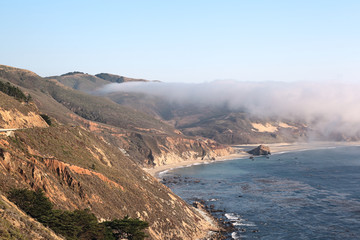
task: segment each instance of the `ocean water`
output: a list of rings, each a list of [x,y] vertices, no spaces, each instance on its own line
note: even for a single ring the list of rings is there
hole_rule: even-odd
[[[234,230],[227,235],[227,239],[342,239],[360,239],[360,146],[341,147],[293,152],[273,155],[268,158],[264,157],[258,157],[253,160],[249,159],[240,159],[222,162],[192,166],[167,172],[162,177],[173,180],[166,184],[177,194],[190,203],[200,199],[205,200],[207,205],[222,211],[213,213],[216,217],[225,219],[234,226]]]

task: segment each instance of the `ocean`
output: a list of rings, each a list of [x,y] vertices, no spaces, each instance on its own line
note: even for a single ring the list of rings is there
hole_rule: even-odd
[[[175,193],[191,204],[195,201],[204,200],[207,206],[214,210],[213,215],[226,221],[235,228],[226,235],[227,239],[319,239],[360,239],[360,146],[345,147],[341,146],[323,149],[299,151],[276,154],[269,157],[257,157],[253,160],[248,158],[217,162],[176,169],[162,174],[161,177],[172,180],[165,182]]]

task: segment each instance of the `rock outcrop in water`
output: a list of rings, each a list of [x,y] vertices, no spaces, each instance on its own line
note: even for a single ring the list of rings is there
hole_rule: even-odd
[[[250,154],[258,156],[263,155],[269,155],[271,154],[270,147],[263,145],[259,145],[259,146],[247,152]]]

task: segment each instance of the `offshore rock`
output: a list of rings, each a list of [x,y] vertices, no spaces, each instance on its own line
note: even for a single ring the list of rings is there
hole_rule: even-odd
[[[263,155],[269,155],[271,154],[270,147],[263,145],[259,145],[259,146],[247,152],[250,154],[258,156]]]

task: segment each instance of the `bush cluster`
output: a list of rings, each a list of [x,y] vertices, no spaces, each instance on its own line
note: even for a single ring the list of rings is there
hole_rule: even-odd
[[[126,216],[122,219],[117,219],[100,223],[98,221],[94,214],[87,209],[83,210],[67,211],[53,209],[53,205],[41,190],[35,191],[24,189],[14,189],[9,192],[8,198],[25,212],[46,226],[52,229],[56,233],[63,236],[67,239],[72,240],[115,240],[119,239],[142,240],[147,236],[143,231],[148,227],[148,223],[143,221]]]
[[[50,126],[52,125],[52,122],[49,116],[45,114],[40,114],[40,115],[46,123]]]
[[[22,102],[29,102],[31,99],[31,97],[28,93],[27,97],[19,88],[12,85],[8,82],[4,83],[0,81],[0,91],[8,95],[13,97],[18,100]]]

